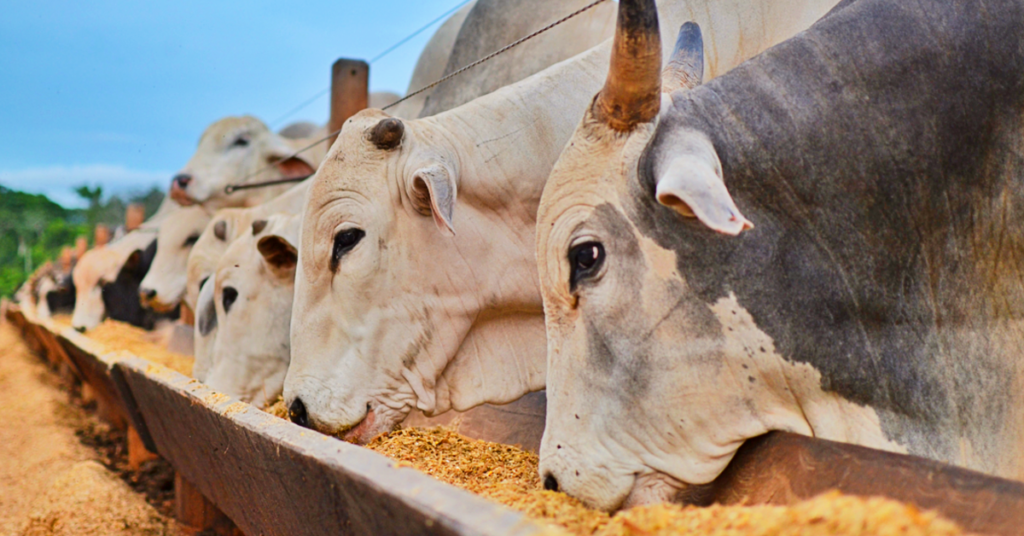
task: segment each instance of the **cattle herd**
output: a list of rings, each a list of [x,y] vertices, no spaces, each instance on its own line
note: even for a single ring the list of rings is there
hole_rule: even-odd
[[[1012,231],[1024,218],[1024,2],[1015,0],[623,0],[606,2],[478,67],[388,109],[397,95],[372,94],[369,108],[347,119],[335,142],[295,153],[325,137],[326,129],[302,122],[275,133],[255,117],[227,117],[208,126],[157,214],[111,244],[48,267],[20,296],[54,310],[73,309],[72,327],[86,333],[108,316],[148,327],[176,318],[182,306],[194,312],[194,376],[217,390],[260,406],[282,396],[293,422],[363,444],[417,413],[429,416],[512,402],[538,390],[546,393],[546,421],[539,451],[543,484],[603,510],[692,496],[721,473],[744,441],[775,429],[921,456],[1007,478],[1024,480],[1024,235]],[[445,21],[420,56],[409,90],[419,88],[590,1],[475,0]],[[227,192],[227,184],[310,176],[301,183]]]

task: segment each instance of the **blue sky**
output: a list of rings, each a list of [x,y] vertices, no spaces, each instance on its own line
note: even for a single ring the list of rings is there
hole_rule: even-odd
[[[123,192],[167,185],[171,175],[189,158],[205,126],[226,115],[251,114],[270,122],[329,85],[330,65],[339,57],[370,59],[463,0],[410,0],[277,2],[167,1],[106,1],[79,2],[36,0],[25,2],[4,2],[0,28],[0,185],[43,194],[67,206],[79,206],[71,186],[102,184],[107,192]],[[371,90],[405,91],[417,57],[438,24],[371,66]],[[282,123],[300,119],[326,122],[329,101],[325,96]]]

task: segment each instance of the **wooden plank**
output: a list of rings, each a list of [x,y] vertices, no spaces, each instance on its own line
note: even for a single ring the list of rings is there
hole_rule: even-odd
[[[973,534],[1018,535],[1024,531],[1024,483],[999,478],[922,458],[780,432],[746,441],[726,470],[713,484],[713,501],[726,504],[790,504],[797,500],[811,498],[832,489],[857,496],[883,496],[930,510],[935,510]]]
[[[175,491],[174,514],[177,521],[186,527],[186,532],[198,535],[214,534],[218,536],[232,536],[236,530],[234,523],[226,516],[219,509],[178,473],[176,473],[174,484]]]
[[[373,452],[303,428],[215,392],[198,381],[140,359],[126,359],[115,365],[130,389],[160,455],[169,460],[180,474],[217,505],[245,534],[290,535],[351,534],[525,535],[542,533],[544,529],[522,516],[499,505],[437,481],[411,468],[395,467],[393,461]]]
[[[118,392],[111,376],[112,365],[129,354],[122,352],[110,353],[102,346],[70,328],[66,328],[56,338],[64,349],[80,378],[90,385],[96,397],[99,416],[115,427],[125,429],[129,421],[128,411]]]

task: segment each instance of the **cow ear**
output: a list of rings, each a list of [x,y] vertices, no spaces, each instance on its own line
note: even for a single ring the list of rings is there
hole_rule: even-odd
[[[692,156],[684,155],[669,160],[656,171],[657,175],[656,196],[659,203],[674,210],[685,217],[695,218],[712,230],[735,237],[745,230],[753,229],[753,224],[741,214],[717,170],[702,159]]]
[[[134,270],[139,267],[142,262],[143,251],[139,249],[135,249],[127,258],[123,266],[123,269],[130,271]]]
[[[282,275],[294,269],[297,263],[297,251],[295,247],[283,237],[276,235],[269,235],[261,238],[257,244],[257,248],[270,268],[276,273]]]
[[[413,175],[410,194],[414,205],[421,214],[432,216],[438,228],[444,233],[450,236],[454,236],[453,215],[457,192],[457,187],[453,174],[445,166],[438,164],[433,164],[418,170]]]
[[[271,134],[274,139],[266,158],[267,163],[276,167],[284,179],[297,179],[310,176],[315,173],[319,163],[312,160],[308,152],[296,154],[296,149],[286,140],[275,134]],[[304,142],[308,140],[297,140]]]
[[[222,241],[226,241],[227,235],[227,220],[220,220],[215,223],[214,228],[214,236],[218,239]]]
[[[681,27],[672,56],[662,73],[662,93],[669,93],[682,89],[693,89],[702,83],[704,67],[704,55],[702,35],[699,25],[693,22],[687,22]]]

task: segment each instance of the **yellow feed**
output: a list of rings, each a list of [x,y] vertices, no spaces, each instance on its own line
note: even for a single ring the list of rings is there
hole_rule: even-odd
[[[155,334],[129,324],[108,319],[94,329],[89,331],[85,335],[90,339],[101,344],[110,351],[124,351],[158,364],[186,375],[191,376],[194,359],[190,356],[174,353],[155,342],[156,338]]]
[[[511,446],[470,439],[446,428],[402,429],[376,437],[366,447],[398,461],[396,465],[413,467],[439,480],[475,493],[521,512],[561,533],[588,536],[660,536],[674,534],[688,534],[704,536],[831,536],[959,535],[964,533],[955,525],[932,512],[922,512],[911,506],[887,499],[846,496],[834,491],[790,506],[738,506],[682,507],[671,503],[634,508],[612,516],[585,507],[578,501],[562,493],[543,490],[538,474],[538,455]],[[279,398],[264,411],[286,419],[289,411]]]

